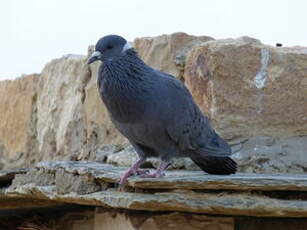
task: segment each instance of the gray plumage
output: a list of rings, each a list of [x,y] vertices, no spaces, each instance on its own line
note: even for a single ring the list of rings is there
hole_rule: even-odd
[[[207,118],[200,110],[194,101],[190,93],[181,81],[166,73],[154,69],[145,64],[138,56],[136,52],[131,48],[125,50],[126,40],[116,35],[111,35],[100,39],[96,46],[96,51],[106,56],[101,56],[97,59],[105,62],[100,66],[98,78],[99,93],[109,112],[111,118],[116,127],[132,144],[141,158],[154,157],[159,157],[162,161],[167,162],[174,157],[190,157],[200,168],[206,172],[214,174],[230,174],[236,172],[236,163],[229,157],[231,154],[231,149],[227,143],[217,134],[211,126]]]

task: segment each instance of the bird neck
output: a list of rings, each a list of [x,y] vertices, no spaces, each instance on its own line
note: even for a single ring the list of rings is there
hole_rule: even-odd
[[[103,66],[101,66],[98,83],[101,96],[111,115],[112,119],[122,122],[133,122],[139,119],[142,115],[146,106],[146,99],[148,94],[149,96],[153,79],[151,74],[153,70],[142,61],[133,50],[127,50],[124,54],[111,61],[106,61]]]
[[[148,73],[152,73],[152,69],[148,66],[139,58],[137,54],[133,49],[128,49],[130,50],[125,51],[125,53],[118,57],[112,60],[108,61],[105,62],[103,66],[103,71],[107,76],[112,78],[113,80],[117,79],[122,81],[123,80],[127,81],[136,80],[144,80],[144,78],[148,77]]]

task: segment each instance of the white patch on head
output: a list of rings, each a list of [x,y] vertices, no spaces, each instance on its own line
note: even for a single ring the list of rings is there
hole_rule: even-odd
[[[100,56],[101,54],[101,52],[100,51],[96,51],[92,53],[91,58],[94,57]]]
[[[125,46],[123,48],[122,53],[126,51],[127,50],[132,48],[131,44],[128,42],[126,42]]]

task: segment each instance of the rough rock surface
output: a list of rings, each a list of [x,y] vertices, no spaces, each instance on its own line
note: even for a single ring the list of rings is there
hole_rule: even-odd
[[[134,46],[138,52],[141,58],[149,65],[162,71],[167,72],[173,75],[182,80],[183,80],[183,72],[187,53],[195,46],[207,41],[214,39],[207,36],[192,36],[185,33],[174,33],[169,35],[163,35],[155,37],[146,37],[135,39]]]
[[[76,207],[74,208],[64,206],[60,206],[52,209],[49,209],[45,212],[36,212],[33,210],[29,210],[20,213],[18,212],[12,215],[0,216],[0,229],[11,230],[101,230],[98,228],[94,229],[94,218],[95,212],[93,209]]]
[[[177,213],[154,215],[149,216],[145,214],[136,214],[109,212],[103,209],[97,209],[95,215],[95,229],[101,229],[124,230],[172,230],[181,229],[198,230],[202,229],[215,230],[234,230],[234,221],[232,218],[222,217],[213,217],[201,215]]]
[[[16,167],[20,167],[25,163],[23,160],[25,156],[25,153],[36,151],[36,132],[35,128],[36,122],[36,104],[37,96],[36,89],[39,76],[37,74],[24,76],[15,80],[0,81],[0,114],[1,112],[0,121],[0,168],[13,164]]]
[[[275,175],[240,174],[229,176],[215,176],[193,171],[168,171],[165,178],[145,179],[137,177],[130,177],[124,191],[116,191],[115,184],[120,175],[124,172],[125,168],[116,167],[106,164],[83,162],[47,162],[39,164],[25,174],[17,174],[10,185],[6,184],[0,198],[1,207],[5,207],[6,210],[13,209],[16,205],[11,199],[25,199],[25,207],[29,207],[29,199],[41,201],[45,200],[50,204],[57,205],[66,203],[132,210],[153,211],[173,211],[217,215],[226,215],[282,217],[307,217],[307,198],[305,193],[307,189],[307,178],[303,175],[289,175],[285,174]],[[24,204],[20,202],[19,207],[22,208]],[[32,207],[37,207],[35,201]]]
[[[0,229],[6,229],[47,230],[51,229],[58,230],[174,230],[178,229],[193,230],[200,230],[204,229],[209,230],[234,230],[234,219],[230,217],[215,217],[203,215],[180,213],[177,212],[164,214],[150,213],[125,212],[121,211],[110,210],[102,208],[83,208],[79,207],[73,208],[68,208],[63,206],[61,207],[52,209],[51,212],[41,213],[25,218],[20,215],[11,217],[5,217],[3,222],[0,215]]]
[[[185,67],[184,76],[186,84],[203,111],[208,114],[217,130],[224,137],[230,139],[241,137],[260,136],[287,137],[307,135],[307,106],[303,106],[307,99],[306,93],[307,89],[307,49],[302,47],[286,48],[266,46],[254,39],[244,37],[237,39],[216,40],[207,42],[194,48],[188,55]]]
[[[1,118],[0,123],[0,168],[13,168],[32,165],[36,162],[44,160],[59,159],[77,159],[78,157],[84,159],[92,152],[105,143],[114,143],[119,144],[124,142],[124,138],[117,132],[110,121],[109,117],[105,108],[98,95],[96,83],[97,75],[95,68],[89,69],[86,56],[76,55],[67,55],[61,58],[56,59],[47,64],[40,75],[27,76],[10,81],[3,81],[0,85],[0,95],[2,99],[0,103]]]
[[[62,206],[57,208],[52,209],[48,212],[38,214],[34,213],[25,217],[21,215],[8,217],[0,218],[0,229],[34,229],[77,230],[175,230],[179,229],[190,230],[243,230],[256,230],[260,229],[267,230],[271,230],[273,226],[280,230],[291,230],[289,229],[305,230],[307,226],[306,219],[278,219],[266,218],[261,219],[257,218],[227,217],[210,216],[175,212],[162,214],[147,212],[143,213],[130,211],[118,211],[101,208],[91,209],[93,208],[80,208],[82,207],[69,208]]]
[[[128,212],[109,210],[102,208],[97,208],[94,210],[90,208],[85,208],[77,207],[73,209],[62,206],[51,210],[51,212],[36,214],[26,218],[20,215],[10,217],[0,218],[0,229],[34,229],[77,230],[175,230],[179,229],[190,230],[242,230],[256,230],[260,229],[267,230],[271,230],[273,226],[280,230],[288,230],[292,229],[301,230],[305,230],[307,226],[306,219],[277,219],[267,218],[263,219],[255,218],[239,218],[211,216],[174,212],[164,214],[150,213]]]
[[[87,70],[84,66],[86,63],[86,58],[83,56],[77,56],[69,55],[59,59],[55,59],[46,65],[41,74],[38,85],[37,118],[37,139],[39,144],[38,149],[38,154],[32,157],[37,161],[61,158],[66,155],[77,153],[81,150],[86,141],[85,119],[82,106],[82,102],[84,99],[84,86],[88,75]]]
[[[307,208],[307,180],[305,175],[281,174],[239,174],[228,176],[215,176],[193,171],[167,171],[164,178],[140,178],[136,176],[128,179],[128,184],[120,191],[115,187],[117,178],[124,172],[125,168],[100,163],[88,162],[60,161],[56,162],[44,162],[37,164],[34,168],[5,171],[0,171],[0,229],[39,229],[90,230],[110,229],[127,230],[164,230],[187,229],[195,230],[206,229],[210,230],[259,229],[271,229],[272,224],[282,230],[306,228]]]
[[[307,136],[300,137],[295,137],[282,139],[270,137],[253,137],[249,139],[244,140],[239,144],[233,147],[234,151],[239,150],[232,156],[238,163],[240,172],[269,173],[307,173]]]
[[[230,141],[235,153],[234,157],[239,163],[239,172],[284,172],[301,173],[306,172],[306,118],[307,110],[303,103],[306,99],[306,47],[278,48],[262,45],[258,40],[246,37],[238,39],[217,40],[204,36],[198,37],[180,33],[155,37],[135,39],[134,44],[141,57],[150,65],[168,72],[185,81],[203,110],[208,114],[218,132]],[[106,162],[121,166],[129,166],[136,157],[134,150],[128,146],[125,138],[115,129],[99,96],[96,84],[98,65],[86,66],[86,56],[69,55],[49,62],[41,74],[23,77],[12,81],[0,81],[0,109],[1,113],[0,126],[0,168],[26,167],[42,160],[64,159],[71,160],[91,160],[99,162]],[[172,169],[180,169],[199,170],[190,160],[177,159],[172,162]],[[149,159],[142,167],[152,167],[157,165],[157,159]],[[90,46],[88,55],[94,50]]]

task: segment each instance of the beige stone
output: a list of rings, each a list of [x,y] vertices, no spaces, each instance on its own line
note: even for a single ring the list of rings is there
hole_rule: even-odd
[[[183,73],[185,62],[186,56],[189,50],[194,46],[213,39],[213,38],[206,36],[195,36],[189,35],[185,33],[174,33],[169,35],[163,35],[155,37],[151,37],[137,38],[134,42],[134,46],[138,52],[139,56],[149,65],[153,67],[173,75],[180,79],[183,79]]]
[[[96,211],[95,213],[95,217],[94,230],[137,230],[126,216],[125,214],[118,213],[114,212],[110,212],[102,211],[103,212]]]
[[[157,215],[150,218],[146,219],[146,221],[141,225],[140,230],[176,230],[180,229],[195,230],[201,230],[205,229],[212,230],[234,230],[234,222],[233,218],[219,217],[210,217],[203,215],[197,215],[177,213],[170,213],[172,214],[161,215]]]
[[[123,229],[132,230],[218,230],[231,230],[235,229],[252,230],[259,230],[257,229],[270,230],[274,225],[274,229],[287,230],[294,229],[301,230],[305,230],[307,226],[306,218],[277,218],[223,217],[173,212],[165,214],[148,212],[139,212],[116,210],[101,208],[76,208],[79,210],[68,209],[64,206],[60,207],[54,207],[50,209],[41,209],[38,214],[35,210],[24,209],[19,211],[17,216],[15,212],[14,216],[0,215],[0,229],[40,230],[119,230]]]
[[[35,128],[36,116],[36,101],[37,97],[36,92],[36,88],[39,75],[34,74],[21,77],[14,80],[0,81],[0,109],[1,113],[0,118],[0,158],[3,157],[0,161],[7,168],[12,167],[12,162],[15,167],[20,167],[20,158],[23,158],[25,154],[35,150],[36,146],[36,132]]]
[[[153,214],[149,215],[147,214],[123,213],[112,211],[101,210],[97,207],[95,214],[95,225],[94,230],[176,230],[180,229],[191,230],[200,230],[204,229],[213,230],[234,230],[234,222],[233,218],[217,217],[210,217],[203,215],[196,215],[180,213],[176,213],[157,215]]]
[[[88,77],[88,70],[86,64],[86,58],[82,56],[77,56],[69,55],[59,59],[55,59],[46,65],[41,74],[41,78],[39,79],[37,109],[37,138],[39,145],[38,152],[40,153],[34,157],[36,161],[63,158],[64,155],[78,153],[86,142],[86,135],[84,115],[82,104],[84,97],[84,89],[85,83]]]
[[[94,230],[94,226],[95,222],[94,215],[93,211],[89,211],[85,212],[71,212],[67,213],[61,218],[56,222],[54,223],[54,227],[55,229],[68,230]]]
[[[216,129],[223,137],[230,139],[238,137],[261,136],[287,137],[307,134],[307,108],[306,104],[307,98],[307,87],[306,83],[307,73],[307,49],[302,47],[284,48],[263,45],[257,40],[246,38],[210,41],[194,48],[188,56],[185,68],[185,82],[203,111],[210,117]]]

